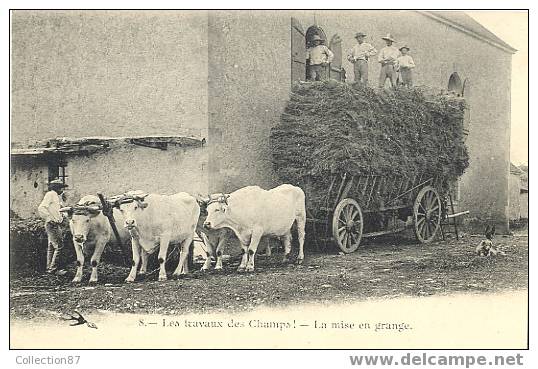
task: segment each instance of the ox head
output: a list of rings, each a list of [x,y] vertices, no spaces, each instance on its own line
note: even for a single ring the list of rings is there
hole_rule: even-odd
[[[131,191],[124,194],[112,197],[108,201],[113,203],[113,205],[119,209],[124,217],[124,227],[130,231],[138,227],[137,220],[139,214],[149,205],[145,202],[145,198],[149,195],[141,191]]]
[[[229,211],[228,198],[231,196],[228,194],[215,194],[211,195],[204,201],[207,212],[207,216],[206,220],[203,225],[207,230],[213,229],[217,229],[222,228],[222,225],[225,221]]]
[[[93,196],[85,196],[75,205],[71,207],[65,207],[59,210],[68,216],[71,232],[73,236],[73,241],[79,244],[83,245],[87,239],[90,228],[91,220],[101,213],[102,207],[97,197]]]

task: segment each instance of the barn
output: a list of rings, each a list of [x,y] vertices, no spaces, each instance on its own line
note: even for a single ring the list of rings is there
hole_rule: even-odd
[[[354,33],[361,30],[378,50],[383,47],[381,36],[391,33],[399,45],[406,42],[416,63],[415,84],[451,91],[464,97],[468,103],[465,125],[471,165],[454,190],[458,207],[472,211],[467,219],[470,224],[496,223],[499,230],[507,230],[509,215],[511,57],[517,51],[462,12],[414,11],[308,11],[14,11],[11,15],[12,48],[11,61],[11,210],[23,217],[32,216],[50,177],[61,176],[70,186],[69,197],[73,202],[82,194],[99,192],[114,193],[134,188],[165,193],[177,191],[202,192],[231,191],[252,183],[268,188],[279,182],[272,168],[268,139],[271,127],[277,123],[293,82],[306,79],[305,50],[310,37],[317,33],[336,54],[329,71],[330,78],[353,81],[353,68],[344,56],[354,43]],[[371,85],[375,83],[380,66],[371,61],[369,68]]]

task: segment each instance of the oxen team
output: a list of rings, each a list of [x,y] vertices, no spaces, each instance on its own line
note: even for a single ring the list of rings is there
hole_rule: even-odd
[[[255,258],[260,240],[265,236],[278,237],[281,241],[285,249],[284,261],[288,261],[290,255],[293,223],[297,227],[299,250],[296,263],[302,263],[304,256],[304,245],[306,214],[304,192],[298,187],[286,183],[270,190],[265,190],[256,186],[248,186],[229,194],[215,194],[205,197],[199,195],[195,196],[183,192],[172,195],[148,194],[138,191],[133,191],[106,199],[105,210],[99,198],[92,195],[84,196],[75,206],[62,208],[61,211],[68,215],[77,257],[77,269],[73,282],[81,282],[84,262],[84,248],[95,246],[91,261],[92,270],[89,282],[98,282],[97,268],[105,246],[116,237],[107,215],[112,215],[119,226],[117,230],[122,243],[131,239],[133,263],[125,282],[133,282],[138,274],[147,273],[148,255],[158,251],[159,271],[159,280],[167,280],[167,272],[165,266],[169,244],[180,244],[179,263],[173,274],[177,276],[188,273],[188,257],[190,246],[196,233],[200,234],[207,248],[207,258],[201,270],[210,269],[212,254],[216,256],[215,269],[222,269],[223,248],[227,238],[227,232],[233,232],[239,241],[243,252],[238,271],[252,272],[255,268]],[[201,227],[200,214],[201,205],[207,210],[207,216]]]

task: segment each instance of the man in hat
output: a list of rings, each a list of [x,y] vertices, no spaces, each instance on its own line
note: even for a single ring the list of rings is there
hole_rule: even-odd
[[[405,43],[400,49],[401,55],[398,57],[397,62],[398,69],[400,76],[399,81],[401,85],[408,87],[413,87],[413,76],[412,69],[416,67],[413,59],[408,53],[410,49]]]
[[[59,179],[56,179],[49,182],[49,190],[45,195],[38,208],[38,212],[45,222],[45,228],[48,238],[47,261],[47,272],[52,273],[59,272],[61,275],[62,271],[58,271],[58,261],[63,245],[63,236],[62,223],[64,219],[60,210],[63,206],[63,201],[62,196],[64,189],[68,186]]]
[[[362,32],[357,32],[355,36],[357,43],[353,48],[349,50],[347,58],[350,62],[354,64],[354,75],[355,81],[363,84],[367,86],[368,80],[368,63],[369,57],[375,56],[377,54],[377,50],[370,44],[363,41],[366,35],[366,34]]]
[[[320,36],[316,34],[311,38],[312,47],[308,48],[306,52],[306,58],[308,66],[308,73],[307,80],[315,80],[317,81],[326,79],[326,75],[325,71],[327,66],[333,61],[334,55],[331,51],[327,46],[323,45],[323,41]]]
[[[397,82],[397,74],[396,69],[397,63],[397,59],[400,55],[400,51],[392,45],[395,41],[391,34],[387,34],[387,36],[381,38],[386,41],[386,46],[380,50],[378,57],[378,61],[381,65],[381,70],[379,80],[379,87],[383,88],[386,80],[388,77],[393,88],[397,87],[396,80]]]

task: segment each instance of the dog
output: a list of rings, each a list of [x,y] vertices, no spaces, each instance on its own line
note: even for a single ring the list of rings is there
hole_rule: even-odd
[[[485,231],[485,235],[486,239],[481,241],[479,245],[476,248],[476,254],[479,256],[490,256],[505,255],[504,252],[494,247],[492,240],[495,234],[495,225],[491,226],[488,224]]]

